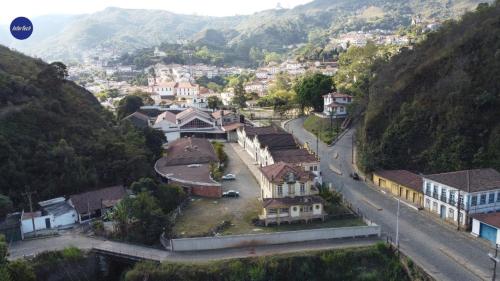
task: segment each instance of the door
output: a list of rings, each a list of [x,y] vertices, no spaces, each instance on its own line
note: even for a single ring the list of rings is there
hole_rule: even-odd
[[[440,215],[441,219],[445,219],[446,217],[446,206],[442,205],[441,204],[440,211]]]
[[[50,219],[51,218],[46,218],[45,221],[46,228],[49,229],[51,228]]]
[[[480,223],[480,237],[481,237],[490,241],[495,244],[496,244],[497,233],[497,229],[486,224]]]

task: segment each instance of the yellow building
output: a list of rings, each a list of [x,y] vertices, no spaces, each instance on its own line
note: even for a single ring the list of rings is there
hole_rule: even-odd
[[[423,206],[423,201],[424,195],[422,191],[423,189],[423,181],[421,176],[405,170],[381,170],[373,173],[373,182],[380,187],[388,191],[394,195],[401,198],[406,201],[420,208],[424,207]]]

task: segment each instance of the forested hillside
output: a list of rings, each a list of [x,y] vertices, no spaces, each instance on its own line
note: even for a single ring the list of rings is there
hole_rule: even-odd
[[[47,29],[46,19],[36,18],[34,24],[42,30],[43,35],[35,31],[36,38],[21,42],[4,41],[0,43],[9,44],[17,49],[51,60],[65,60],[81,58],[82,53],[102,47],[122,52],[129,52],[138,48],[146,48],[165,43],[170,44],[175,43],[179,37],[196,42],[205,30],[212,30],[210,36],[214,41],[206,42],[208,47],[216,43],[227,42],[219,47],[231,47],[230,51],[240,56],[248,56],[252,47],[268,51],[286,51],[288,45],[302,43],[315,43],[317,38],[328,39],[328,36],[348,31],[370,30],[379,28],[393,30],[410,25],[412,17],[418,15],[425,20],[442,20],[458,17],[466,11],[473,9],[481,2],[491,2],[491,0],[413,0],[409,1],[393,0],[317,0],[291,9],[277,9],[262,11],[251,15],[224,17],[213,17],[175,14],[167,11],[112,8],[86,15],[79,15],[51,21],[62,23]],[[0,38],[10,38],[9,34],[0,34]]]
[[[427,40],[411,50],[404,50],[393,58],[389,63],[379,68],[370,84],[368,105],[365,115],[363,128],[360,132],[360,164],[368,171],[380,168],[396,169],[403,168],[426,173],[448,171],[468,168],[491,167],[500,170],[500,4],[498,0],[491,8],[486,4],[479,5],[476,12],[466,14],[461,20],[445,24],[441,31],[430,35]]]
[[[74,83],[64,79],[67,74],[64,65],[59,63],[49,64],[24,56],[0,45],[0,193],[11,197],[16,206],[22,206],[22,192],[29,190],[38,192],[34,199],[46,199],[50,197],[75,193],[98,187],[129,182],[151,174],[152,163],[158,155],[158,135],[151,131],[139,131],[126,124],[116,124],[114,115],[103,110],[92,94]]]

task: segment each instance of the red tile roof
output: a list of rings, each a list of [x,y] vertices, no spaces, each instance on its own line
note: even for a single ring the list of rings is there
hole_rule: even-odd
[[[472,217],[477,220],[497,228],[500,228],[500,213],[498,212],[494,213],[480,214],[473,214]]]
[[[405,170],[381,170],[373,173],[378,176],[389,180],[422,193],[423,183],[422,176],[416,174]]]
[[[271,183],[279,184],[284,182],[288,179],[286,178],[289,173],[293,173],[295,176],[295,180],[298,180],[300,182],[312,181],[314,179],[314,175],[309,171],[305,171],[302,167],[290,164],[283,162],[279,162],[272,165],[261,167],[260,169],[262,173]]]
[[[230,110],[220,110],[216,111],[211,114],[213,118],[218,119],[222,116],[221,115],[222,112],[224,116],[232,114],[233,114],[235,113]]]
[[[302,148],[295,148],[297,149],[293,149],[273,150],[271,151],[271,155],[273,158],[274,162],[298,163],[305,163],[318,162],[317,158],[306,149]]]
[[[218,162],[218,159],[216,155],[212,145],[208,140],[199,138],[189,137],[185,137],[176,140],[168,144],[165,160],[162,163],[167,166],[182,165],[196,164],[200,164],[212,162]]]
[[[88,211],[92,212],[98,210],[102,208],[111,207],[115,205],[122,199],[126,196],[126,192],[124,186],[113,186],[83,193],[72,195],[70,197],[71,202],[79,214],[87,213]]]

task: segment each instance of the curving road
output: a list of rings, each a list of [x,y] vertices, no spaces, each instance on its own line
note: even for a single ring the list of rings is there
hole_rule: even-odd
[[[492,247],[472,237],[469,233],[459,232],[431,217],[423,211],[418,211],[401,203],[399,224],[400,234],[400,248],[416,262],[424,268],[437,280],[463,281],[480,280],[491,280],[492,276],[493,264],[486,254],[494,251]],[[352,162],[352,137],[354,132],[351,128],[334,146],[329,147],[319,142],[319,152],[324,181],[332,183],[335,188],[343,193],[344,197],[363,213],[369,219],[382,226],[382,232],[395,240],[396,224],[397,202],[394,198],[381,192],[368,183],[352,180],[348,175],[353,171]],[[302,142],[308,142],[315,151],[316,149],[316,138],[303,128],[303,118],[292,120],[285,125],[285,129],[292,133]],[[338,175],[338,170],[343,174]]]

